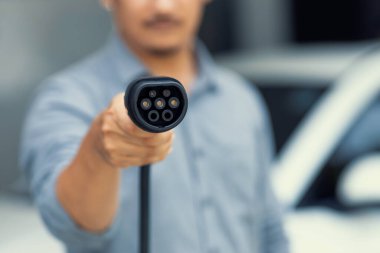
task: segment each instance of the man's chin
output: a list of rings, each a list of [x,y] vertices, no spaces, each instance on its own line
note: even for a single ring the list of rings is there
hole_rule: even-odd
[[[183,45],[177,44],[155,45],[150,44],[145,46],[145,50],[149,53],[153,55],[161,56],[162,57],[174,55],[178,53],[183,47]]]

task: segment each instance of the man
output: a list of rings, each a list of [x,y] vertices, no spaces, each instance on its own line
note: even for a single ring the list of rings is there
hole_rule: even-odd
[[[204,48],[195,38],[206,0],[102,0],[103,6],[113,14],[115,30],[106,48],[85,61],[47,80],[40,88],[29,113],[24,130],[21,163],[29,179],[35,199],[43,218],[51,232],[64,242],[69,252],[138,252],[138,167],[152,162],[151,211],[151,252],[173,253],[216,252],[287,252],[286,241],[283,234],[279,212],[269,187],[268,172],[271,155],[270,128],[261,99],[251,85],[230,72],[215,65]],[[156,75],[175,77],[183,83],[189,95],[189,108],[185,120],[175,130],[157,134],[147,133],[136,127],[129,118],[123,103],[123,92],[130,81],[146,72]]]

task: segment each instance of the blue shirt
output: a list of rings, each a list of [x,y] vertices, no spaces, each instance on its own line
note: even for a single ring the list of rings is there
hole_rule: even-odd
[[[287,252],[287,243],[281,225],[280,211],[272,194],[268,176],[270,163],[272,158],[271,130],[262,100],[253,86],[227,69],[216,66],[206,50],[199,44],[196,51],[199,68],[199,73],[190,95],[188,112],[183,122],[175,129],[176,135],[172,153],[163,161],[152,166],[151,191],[151,252],[162,253],[243,253]],[[147,71],[123,44],[117,35],[113,34],[106,47],[84,61],[46,80],[38,89],[28,113],[23,132],[20,163],[28,178],[33,195],[42,217],[50,231],[65,244],[69,252],[76,253],[80,252],[137,253],[138,246],[138,168],[123,169],[120,189],[120,205],[113,223],[104,233],[96,234],[88,232],[79,227],[62,207],[56,195],[56,182],[59,175],[74,157],[94,117],[107,107],[113,96],[124,91],[128,82]]]

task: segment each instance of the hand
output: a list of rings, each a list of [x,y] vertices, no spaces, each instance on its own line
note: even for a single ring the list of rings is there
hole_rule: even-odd
[[[96,146],[102,157],[112,166],[118,168],[125,168],[150,164],[161,161],[171,152],[174,135],[172,130],[161,133],[150,133],[143,130],[138,127],[132,122],[124,105],[124,97],[122,93],[115,96],[107,109],[100,114],[97,120],[98,132],[98,136]]]

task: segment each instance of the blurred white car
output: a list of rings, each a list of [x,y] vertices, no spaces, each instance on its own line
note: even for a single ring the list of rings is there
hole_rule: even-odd
[[[263,53],[241,54],[223,57],[219,60],[225,65],[239,72],[260,86],[262,90],[269,89],[276,90],[317,89],[323,91],[319,98],[305,96],[297,100],[296,96],[287,99],[286,104],[293,104],[293,108],[299,108],[301,103],[310,98],[318,102],[305,101],[313,106],[302,119],[281,149],[273,170],[273,184],[277,194],[285,209],[285,226],[290,239],[292,252],[299,253],[335,253],[380,252],[380,110],[380,46],[373,42],[368,43],[303,46]],[[286,105],[284,102],[277,114],[277,130],[282,130],[292,119],[286,115]],[[273,97],[269,104],[279,102],[275,100],[282,97]]]
[[[274,166],[273,181],[277,195],[287,209],[286,228],[292,243],[293,252],[299,253],[304,252],[342,252],[346,253],[363,252],[380,252],[380,207],[380,134],[380,50],[370,50],[348,67],[331,88],[327,91],[303,120],[282,150]],[[332,188],[333,195],[318,201],[309,198],[325,196],[328,191],[323,187]],[[333,179],[334,187],[328,186]]]

